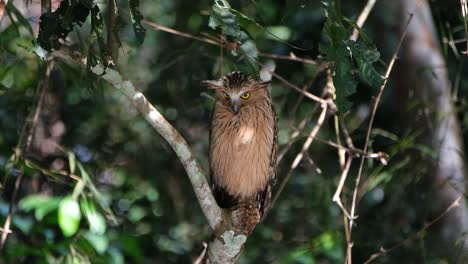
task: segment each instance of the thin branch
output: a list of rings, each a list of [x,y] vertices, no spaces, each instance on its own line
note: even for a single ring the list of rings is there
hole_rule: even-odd
[[[115,62],[117,59],[117,50],[115,47],[116,42],[115,31],[116,23],[115,25],[116,13],[117,13],[116,0],[108,0],[107,21],[107,50],[111,60]]]
[[[338,186],[333,196],[332,201],[336,203],[341,209],[348,219],[352,218],[351,217],[351,216],[347,211],[343,205],[340,196],[349,171],[350,167],[352,163],[353,157],[350,155],[347,160],[341,174]]]
[[[183,32],[167,27],[158,24],[147,20],[142,20],[145,24],[157,30],[159,30],[167,32],[176,35],[195,40],[214,45],[218,46],[222,46],[222,44],[218,41],[204,37],[200,37],[196,36]]]
[[[90,69],[94,74],[108,82],[115,88],[121,91],[138,111],[143,115],[146,120],[171,146],[179,158],[186,171],[194,189],[196,196],[204,214],[213,230],[215,230],[222,218],[222,210],[218,205],[212,193],[207,181],[204,173],[199,163],[192,153],[186,141],[180,134],[160,113],[146,98],[143,94],[136,89],[132,82],[125,80],[119,72],[110,68],[106,68],[103,64],[99,64]],[[61,59],[70,64],[78,64],[82,67],[86,67],[86,60],[75,52],[62,48],[51,53],[49,59],[56,57]]]
[[[297,142],[297,140],[301,137],[299,137],[304,131],[306,127],[307,123],[309,123],[312,118],[315,114],[316,110],[317,110],[319,105],[317,104],[316,103],[310,114],[303,119],[295,130],[291,135],[286,146],[279,152],[277,159],[277,165],[279,164],[286,154],[289,151],[293,144]]]
[[[386,249],[382,247],[381,246],[380,251],[373,254],[363,263],[366,264],[370,263],[376,259],[390,252],[399,248],[410,241],[411,241],[421,236],[428,229],[433,225],[439,221],[444,217],[454,208],[460,205],[460,201],[464,198],[464,195],[460,195],[457,199],[455,199],[453,203],[449,206],[438,216],[428,223],[426,224],[419,230],[414,234]]]
[[[33,116],[32,120],[26,122],[23,129],[27,131],[26,127],[30,124],[27,134],[26,143],[22,151],[21,150],[21,155],[24,156],[28,153],[31,147],[35,131],[39,118],[45,98],[46,92],[49,86],[50,75],[54,66],[54,61],[50,61],[47,66],[43,80],[39,82],[38,89],[39,87],[39,96],[38,100]],[[14,188],[11,199],[9,205],[8,213],[3,227],[3,231],[0,242],[0,253],[4,247],[9,234],[11,233],[10,227],[13,216],[13,212],[19,190],[21,186],[24,173],[22,168],[16,179]],[[22,141],[20,138],[19,144],[20,146]]]
[[[359,28],[362,28],[364,24],[368,17],[376,2],[376,0],[368,0],[364,8],[358,18],[356,23]],[[350,39],[355,41],[358,39],[359,33],[358,29],[354,28],[353,31],[352,35],[350,38]]]
[[[261,57],[276,59],[293,61],[302,63],[306,64],[317,65],[321,65],[323,68],[326,64],[327,66],[327,62],[320,62],[310,59],[297,57],[292,53],[291,52],[290,56],[275,54],[260,52],[257,54]]]
[[[468,7],[467,0],[460,0],[461,7],[462,11],[462,17],[463,15],[465,33],[466,38],[468,38]],[[466,46],[467,44],[466,50],[461,53],[464,53],[466,56],[468,53],[468,41],[467,39]]]
[[[379,103],[386,85],[387,81],[397,57],[397,55],[402,45],[403,41],[405,37],[410,23],[413,17],[413,14],[410,14],[399,42],[390,62],[384,77],[384,81],[380,89],[373,106],[372,112],[367,131],[366,138],[363,150],[366,153],[369,145],[371,132],[374,120]],[[351,264],[352,256],[352,252],[351,248],[353,243],[351,239],[354,220],[358,217],[356,217],[355,212],[357,197],[358,192],[364,164],[365,156],[361,157],[361,158],[357,176],[355,182],[351,207],[351,210],[348,216],[349,220],[349,241],[347,241],[348,247],[347,254],[346,258],[349,264]],[[338,189],[333,198],[333,201],[342,203],[339,197]],[[339,204],[345,214],[348,214],[342,205],[343,204]],[[341,181],[340,179],[340,185],[345,183],[344,182],[343,176]]]
[[[167,27],[161,25],[147,20],[143,20],[143,24],[144,23],[154,29],[164,31],[168,33],[191,39],[213,45],[219,46],[229,50],[235,49],[239,46],[239,42],[232,43],[228,42],[224,42],[224,43],[220,40],[213,37],[205,37],[197,36],[184,32]],[[328,62],[318,62],[310,59],[293,56],[289,56],[274,54],[269,53],[259,52],[259,57],[264,57],[276,59],[286,60],[298,62],[306,64],[320,65],[323,69],[328,67]]]
[[[288,172],[286,176],[282,181],[280,185],[278,190],[276,192],[274,197],[272,201],[272,205],[270,206],[274,207],[275,204],[290,177],[291,177],[292,173],[301,161],[304,156],[304,155],[309,148],[315,137],[319,131],[325,119],[328,107],[328,103],[325,103],[321,105],[322,109],[322,111],[317,122],[317,123],[313,129],[312,129],[310,134],[304,144],[301,150],[297,155],[292,163]]]
[[[8,213],[3,227],[1,239],[0,244],[0,253],[2,252],[6,243],[8,236],[12,232],[10,228],[13,215],[14,204],[15,204],[18,192],[22,183],[22,179],[24,174],[23,168],[21,168],[15,182],[15,184],[12,196],[9,205]]]
[[[183,165],[194,188],[195,193],[202,209],[212,229],[215,230],[222,218],[222,211],[215,200],[213,196],[205,176],[197,160],[192,153],[186,141],[179,133],[160,113],[146,98],[141,92],[137,91],[136,87],[129,81],[124,79],[116,70],[110,68],[106,68],[101,63],[91,69],[93,73],[100,77],[121,91],[133,105],[157,131],[170,145],[176,153]]]
[[[370,137],[374,120],[378,106],[384,90],[386,86],[387,81],[392,70],[397,57],[397,55],[402,45],[404,39],[408,30],[409,25],[414,15],[414,13],[410,14],[397,47],[394,53],[387,69],[386,73],[384,77],[384,81],[381,87],[374,103],[369,123],[367,131],[366,138],[363,150],[365,152],[367,152],[368,146],[370,141]],[[350,226],[350,232],[351,234],[353,224],[353,220],[355,217],[355,212],[356,200],[363,168],[365,157],[361,157],[360,163],[354,189],[352,205],[351,206],[351,214],[349,226]]]
[[[328,104],[328,101],[319,97],[304,90],[286,80],[285,78],[276,73],[272,71],[269,72],[275,77],[275,78],[279,80],[287,86],[302,94],[310,99],[311,99],[322,104]],[[264,64],[257,61],[257,65],[258,64],[263,67],[264,67]]]

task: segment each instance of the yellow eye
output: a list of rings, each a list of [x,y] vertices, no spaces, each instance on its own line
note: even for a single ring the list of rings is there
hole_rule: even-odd
[[[241,95],[241,98],[245,100],[249,99],[251,95],[250,93],[243,93],[245,94]]]
[[[229,100],[230,98],[230,96],[226,93],[224,91],[223,95],[226,100]]]

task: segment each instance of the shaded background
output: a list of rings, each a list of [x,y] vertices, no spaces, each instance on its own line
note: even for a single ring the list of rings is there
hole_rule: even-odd
[[[9,162],[14,150],[20,144],[21,131],[36,107],[46,64],[28,49],[37,33],[40,10],[39,3],[9,2],[8,6],[15,6],[32,27],[34,34],[28,31],[16,14],[4,14],[0,24],[0,158],[2,181],[0,215],[3,223],[8,211],[16,177],[24,172],[24,179],[17,198],[19,203],[12,222],[13,234],[9,235],[2,258],[7,263],[32,263],[75,260],[96,263],[189,263],[197,257],[211,234],[183,168],[170,147],[146,122],[117,90],[111,88],[82,70],[59,61],[55,63],[30,151],[25,157],[46,170],[68,170],[70,166],[68,153],[72,152],[85,168],[102,196],[96,203],[99,211],[107,219],[107,229],[97,237],[88,232],[90,225],[83,217],[77,234],[66,238],[58,226],[59,218],[51,198],[61,199],[73,192],[76,182],[65,176],[50,175],[23,161]],[[420,103],[421,82],[411,82],[399,69],[409,69],[419,73],[430,71],[405,59],[406,67],[398,61],[377,113],[369,152],[382,151],[390,155],[387,167],[370,158],[366,163],[359,199],[357,226],[353,230],[353,262],[362,263],[382,246],[388,247],[418,232],[425,224],[439,215],[454,200],[433,194],[441,187],[431,187],[431,161],[438,160],[438,150],[424,139],[434,127],[425,127],[415,120],[437,120],[442,117],[424,114],[439,112],[437,105]],[[132,28],[127,1],[117,1],[123,24],[119,31],[121,43],[117,64],[120,72],[135,84],[186,139],[207,172],[208,135],[212,102],[200,84],[201,80],[218,78],[221,62],[225,72],[232,70],[256,71],[247,62],[225,52],[221,61],[220,48],[148,28],[143,45],[139,45]],[[343,263],[346,251],[342,212],[331,200],[339,179],[340,169],[336,148],[314,140],[308,154],[321,173],[306,160],[295,170],[275,206],[249,239],[239,263]],[[253,40],[261,52],[312,58],[320,57],[319,44],[327,43],[321,32],[326,19],[321,1],[232,1],[231,5],[268,29]],[[465,38],[459,1],[430,1],[433,21],[438,32],[437,43],[447,67],[453,106],[460,125],[462,138],[468,140],[468,121],[467,106],[468,81],[467,56],[460,53],[465,49],[466,41],[450,45],[450,41]],[[161,1],[142,1],[139,8],[146,20],[195,35],[205,32],[215,37],[219,32],[207,27],[212,1]],[[460,263],[465,233],[451,235],[447,249],[437,252],[440,241],[435,238],[445,223],[441,221],[398,249],[379,259],[377,263]],[[402,25],[410,11],[379,0],[365,25],[365,32],[382,54],[376,67],[383,74],[400,37]],[[279,150],[286,146],[299,123],[311,114],[316,103],[307,99],[299,100],[300,95],[275,79],[272,84],[272,93],[279,119]],[[379,89],[360,81],[355,94],[350,97],[354,105],[346,115],[346,121],[356,147],[362,148],[373,100]],[[305,85],[309,92],[320,95],[327,77],[317,66],[276,59],[276,72],[301,88]],[[298,139],[278,166],[280,183],[318,117],[316,112]],[[89,17],[83,26],[72,31],[65,43],[78,50],[85,50],[90,27]],[[342,1],[342,14],[355,21],[365,3],[361,1]],[[350,204],[358,162],[351,169],[343,194],[345,205]],[[328,118],[318,135],[319,139],[336,141],[333,118]],[[38,193],[50,203],[40,201],[34,196],[28,208],[27,198]],[[50,206],[41,218],[36,215],[42,204]],[[433,205],[440,199],[444,206],[434,209]],[[105,211],[106,207],[112,210],[116,221]],[[89,200],[97,197],[90,191]],[[99,5],[104,12],[107,5]],[[259,62],[268,61],[260,56]],[[9,22],[12,15],[16,23]]]

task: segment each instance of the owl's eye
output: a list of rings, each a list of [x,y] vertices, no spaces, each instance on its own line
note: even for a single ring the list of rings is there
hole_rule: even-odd
[[[226,93],[224,91],[223,95],[226,100],[229,100],[230,98],[230,96]]]
[[[245,94],[241,95],[241,98],[245,100],[249,99],[251,95],[250,93],[243,93]]]

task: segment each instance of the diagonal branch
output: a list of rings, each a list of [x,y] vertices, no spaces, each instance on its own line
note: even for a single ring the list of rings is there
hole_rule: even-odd
[[[313,141],[320,129],[325,120],[326,115],[328,107],[328,103],[323,103],[325,104],[321,104],[322,110],[316,125],[315,126],[311,131],[303,146],[301,150],[296,156],[294,160],[291,165],[288,173],[281,183],[272,201],[272,206],[273,208],[275,204],[286,184],[290,177],[291,177],[292,173],[297,167],[302,160],[305,154],[308,150]]]
[[[138,111],[142,114],[150,125],[170,144],[182,163],[194,188],[195,193],[204,214],[213,230],[215,230],[222,218],[222,210],[217,204],[211,191],[203,171],[199,163],[192,153],[186,141],[180,134],[160,113],[133,84],[130,80],[125,80],[119,72],[110,68],[106,68],[103,64],[99,64],[91,68],[92,72],[109,83],[115,88],[121,91]],[[57,57],[71,64],[78,64],[84,68],[86,65],[85,59],[66,49],[62,49],[53,52],[50,57]]]
[[[428,229],[432,226],[438,222],[447,215],[450,211],[456,207],[460,206],[460,203],[465,196],[461,195],[456,199],[440,214],[435,218],[428,223],[425,223],[422,228],[412,235],[399,242],[388,248],[381,247],[379,251],[371,255],[364,263],[365,264],[371,263],[371,262],[380,257],[385,255],[390,252],[397,249],[411,241],[423,235],[426,231]]]
[[[194,188],[197,198],[204,213],[212,229],[215,230],[222,218],[222,210],[217,204],[213,196],[207,181],[199,163],[192,153],[187,143],[179,133],[160,113],[146,98],[141,92],[137,91],[136,87],[130,81],[125,80],[115,69],[107,68],[100,63],[91,69],[93,73],[100,77],[121,91],[133,105],[157,131],[170,145],[176,153],[183,165]]]

